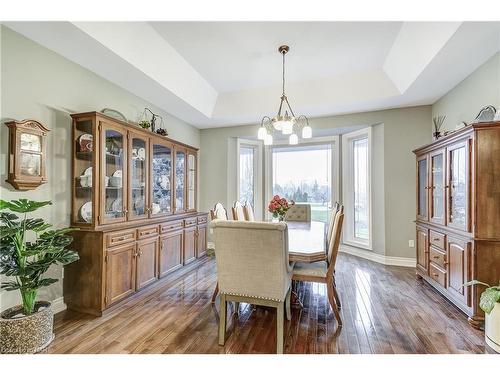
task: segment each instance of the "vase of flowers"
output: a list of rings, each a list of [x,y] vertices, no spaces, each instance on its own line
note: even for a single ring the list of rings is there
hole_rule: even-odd
[[[268,211],[272,214],[274,218],[278,218],[279,221],[283,221],[286,213],[289,209],[291,206],[295,204],[295,203],[292,199],[290,202],[285,198],[278,195],[275,195],[269,203],[268,207]]]

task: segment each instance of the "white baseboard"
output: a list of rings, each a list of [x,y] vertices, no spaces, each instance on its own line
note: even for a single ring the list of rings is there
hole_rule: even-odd
[[[66,310],[67,307],[65,303],[64,302],[64,298],[62,297],[60,297],[52,301],[52,305],[53,313],[55,314],[62,311]]]
[[[340,245],[339,251],[379,263],[386,265],[390,265],[406,267],[416,267],[416,259],[412,258],[399,257],[387,256],[379,254],[374,252],[361,249],[346,245]]]

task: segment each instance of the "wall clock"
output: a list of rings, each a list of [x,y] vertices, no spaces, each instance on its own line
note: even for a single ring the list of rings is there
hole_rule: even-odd
[[[9,130],[9,169],[7,181],[17,190],[31,190],[47,182],[46,175],[46,136],[50,130],[43,126],[39,121],[29,119],[21,121],[10,121],[5,123]]]

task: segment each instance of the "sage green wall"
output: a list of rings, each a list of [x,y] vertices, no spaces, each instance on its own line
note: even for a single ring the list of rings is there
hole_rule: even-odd
[[[383,211],[382,223],[374,219],[373,225],[374,237],[374,251],[389,256],[415,258],[415,248],[408,248],[408,240],[415,238],[415,161],[412,150],[431,141],[429,126],[431,119],[431,106],[420,106],[409,108],[387,110],[311,119],[312,131],[336,128],[350,128],[362,125],[368,126],[373,125],[373,181],[374,214],[379,215]],[[202,186],[200,198],[200,209],[207,210],[216,202],[228,203],[228,161],[236,158],[235,152],[228,152],[231,138],[250,137],[257,135],[258,124],[201,130],[200,163],[200,186]],[[384,202],[381,208],[380,201]]]
[[[200,146],[200,134],[198,129],[168,114],[149,103],[78,65],[43,47],[3,26],[0,30],[1,34],[1,110],[0,117],[3,125],[6,120],[32,118],[41,122],[51,130],[48,137],[47,173],[49,182],[33,191],[25,192],[16,191],[5,181],[7,177],[8,131],[7,126],[1,125],[1,136],[0,195],[2,199],[28,198],[35,200],[53,200],[53,205],[36,213],[57,226],[67,226],[70,222],[70,205],[71,119],[68,113],[73,113],[98,110],[108,107],[121,111],[129,120],[136,120],[146,106],[158,113],[164,118],[169,135],[173,138],[196,147]],[[40,298],[48,300],[54,300],[62,296],[62,283],[58,283],[41,291]],[[3,309],[19,301],[17,292],[1,292],[0,308]],[[49,271],[53,276],[61,277],[61,267],[55,267]]]
[[[432,116],[443,115],[447,116],[442,130],[452,130],[463,121],[468,123],[472,122],[482,108],[487,105],[493,105],[496,109],[500,108],[500,52],[499,52],[491,58],[436,102],[432,106]]]

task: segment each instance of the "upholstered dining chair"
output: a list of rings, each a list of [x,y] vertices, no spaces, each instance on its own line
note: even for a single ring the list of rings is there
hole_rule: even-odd
[[[222,203],[218,202],[219,203],[216,203],[213,210],[211,208],[210,212],[211,220],[219,219],[222,220],[228,220],[227,212]],[[217,283],[213,293],[212,296],[211,300],[212,304],[216,302],[215,301],[219,291],[218,283]]]
[[[255,217],[254,213],[253,208],[250,202],[246,201],[244,207],[244,214],[247,221],[255,221]]]
[[[246,221],[246,220],[243,207],[240,201],[235,201],[233,205],[232,210],[233,220],[240,221]]]
[[[343,210],[343,206],[340,206],[333,225],[332,236],[328,248],[327,261],[308,263],[295,263],[293,273],[292,280],[297,281],[302,281],[322,283],[327,284],[327,293],[329,302],[339,326],[340,327],[343,325],[339,311],[341,307],[340,299],[336,288],[335,275],[335,266],[341,237],[344,215]]]
[[[308,204],[299,204],[295,203],[297,204],[292,205],[286,213],[285,216],[285,221],[304,221],[306,222],[311,221],[311,206]]]
[[[277,308],[277,353],[283,353],[283,342],[284,314],[286,309],[287,320],[291,319],[290,300],[292,267],[289,263],[288,256],[288,229],[286,223],[225,221],[216,219],[210,224],[213,229],[216,246],[217,275],[219,284],[220,298],[219,345],[225,345],[227,302],[241,302]]]
[[[211,220],[218,219],[228,220],[227,212],[222,203],[218,202],[219,203],[216,203],[213,210],[210,210],[210,212]]]

